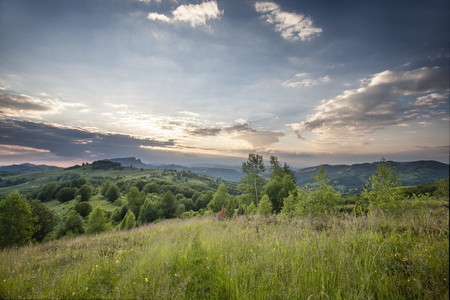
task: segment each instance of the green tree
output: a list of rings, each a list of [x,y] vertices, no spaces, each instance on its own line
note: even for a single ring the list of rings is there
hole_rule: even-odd
[[[175,201],[175,197],[173,193],[171,191],[167,191],[163,196],[160,205],[161,210],[162,208],[163,216],[164,218],[169,219],[175,217],[175,215],[177,208]]]
[[[100,190],[101,195],[105,197],[106,197],[106,194],[108,190],[111,186],[112,185],[113,185],[112,181],[108,180],[102,185],[102,186]]]
[[[91,185],[89,184],[84,184],[76,191],[75,196],[76,196],[80,195],[81,197],[80,201],[89,201],[93,193],[93,189]]]
[[[436,188],[435,195],[439,197],[443,198],[448,201],[449,201],[449,178],[447,177],[436,182],[435,184]]]
[[[56,182],[51,182],[44,187],[38,195],[38,199],[44,202],[50,201],[55,198],[56,193],[59,186],[60,185]]]
[[[124,218],[120,224],[120,229],[125,230],[131,229],[132,228],[136,226],[136,219],[134,213],[130,210],[129,209]]]
[[[113,213],[111,215],[110,219],[114,225],[118,224],[123,220],[125,216],[128,211],[128,209],[126,205],[123,205],[122,207],[115,209]]]
[[[336,209],[336,207],[339,203],[341,197],[340,193],[336,191],[332,185],[329,185],[330,180],[329,180],[327,171],[323,165],[319,167],[316,176],[313,176],[316,182],[312,187],[307,190],[307,196],[306,201],[299,202],[299,209],[300,213],[305,214],[309,214],[317,216],[325,213],[326,212],[330,213],[332,211]]]
[[[90,234],[103,232],[108,230],[109,226],[107,218],[103,209],[99,206],[97,206],[94,210],[89,216],[89,218],[87,226],[86,233]]]
[[[105,197],[111,202],[115,202],[120,197],[121,193],[119,187],[115,184],[111,184],[105,194]]]
[[[223,183],[221,183],[213,197],[213,198],[207,206],[208,209],[215,213],[219,212],[223,205],[226,209],[227,207],[231,197],[228,193],[226,185]]]
[[[134,186],[132,186],[129,190],[128,194],[127,195],[127,205],[130,210],[133,211],[134,215],[137,216],[139,215],[139,212],[141,204],[141,194],[139,191],[138,187]]]
[[[93,209],[91,204],[87,202],[77,202],[74,206],[74,210],[80,214],[83,218],[87,217],[91,213]]]
[[[37,218],[33,216],[31,207],[27,200],[22,195],[17,192],[13,192],[0,202],[0,247],[2,248],[15,245],[20,246],[30,242],[33,234],[40,227],[36,227]]]
[[[56,194],[56,199],[61,202],[66,202],[71,200],[75,198],[75,190],[74,188],[66,187],[62,187]]]
[[[272,205],[268,195],[264,195],[261,200],[259,204],[258,210],[258,214],[261,215],[267,216],[271,214],[272,210]]]
[[[82,187],[84,185],[88,183],[88,181],[84,178],[76,178],[78,179],[73,179],[70,183],[70,187],[78,189]]]
[[[370,177],[362,194],[364,198],[368,200],[369,204],[369,211],[379,210],[386,212],[397,213],[402,211],[402,205],[403,195],[400,188],[400,184],[398,180],[400,176],[393,167],[388,166],[384,158],[377,164],[377,171]]]
[[[37,220],[37,224],[36,228],[37,230],[33,232],[32,239],[33,239],[39,242],[43,240],[47,236],[51,234],[55,229],[59,222],[59,217],[49,207],[38,200],[31,200],[30,204],[32,211],[33,216],[35,216]]]
[[[160,193],[160,189],[159,185],[153,182],[154,183],[148,183],[144,186],[143,191],[144,194],[149,194],[154,193],[158,194]]]
[[[272,204],[273,209],[277,214],[282,210],[284,199],[290,195],[290,193],[295,193],[297,189],[295,182],[293,181],[291,172],[289,167],[286,163],[283,168],[279,163],[277,158],[271,155],[270,160],[270,169],[271,173],[269,177],[270,178],[265,188],[265,192],[269,197]]]
[[[254,202],[258,207],[259,198],[261,197],[265,183],[265,179],[261,177],[261,174],[265,172],[266,169],[263,162],[263,158],[261,155],[255,154],[250,153],[247,161],[242,163],[242,167],[241,168],[242,172],[246,176],[239,178],[238,189],[242,192],[248,194],[252,202]]]
[[[206,208],[210,201],[212,200],[214,196],[214,192],[210,191],[205,192],[207,193],[201,193],[203,194],[199,195],[195,202],[195,208],[198,212],[201,208],[202,209]]]
[[[162,217],[162,212],[158,205],[158,203],[147,198],[141,208],[138,218],[139,223],[143,224],[150,223]]]
[[[67,215],[64,220],[62,225],[58,231],[58,235],[63,236],[69,234],[83,234],[85,231],[85,223],[82,217],[75,210],[71,210]]]

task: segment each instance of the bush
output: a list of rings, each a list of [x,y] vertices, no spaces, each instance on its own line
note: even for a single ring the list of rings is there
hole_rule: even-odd
[[[264,195],[261,200],[259,204],[258,210],[258,214],[261,215],[267,216],[271,214],[272,210],[272,204],[270,200],[268,195]]]
[[[84,218],[88,216],[92,211],[93,209],[91,204],[87,202],[79,202],[75,204],[74,209],[74,210],[78,213]]]
[[[159,208],[159,207],[158,203],[154,202],[147,198],[141,208],[138,219],[139,223],[143,224],[150,223],[162,217],[162,212]]]
[[[44,204],[38,200],[32,200],[30,204],[32,211],[33,216],[37,217],[36,229],[31,238],[39,242],[43,240],[47,236],[51,234],[55,229],[59,222],[59,218],[54,212],[54,211],[49,208]]]
[[[128,210],[128,211],[124,218],[120,224],[120,229],[125,230],[131,229],[132,228],[136,226],[136,219],[134,213],[130,210]]]
[[[99,206],[95,208],[95,209],[89,216],[88,224],[87,226],[86,233],[90,234],[102,232],[106,231],[109,229],[109,225],[107,221],[107,218],[103,209]]]
[[[66,202],[71,200],[75,198],[75,190],[74,188],[66,187],[62,187],[56,194],[56,199],[61,202]]]
[[[89,201],[93,193],[93,189],[90,184],[84,184],[79,188],[75,194],[76,196],[80,195],[81,197],[80,201]]]
[[[119,198],[121,194],[120,190],[118,186],[114,184],[111,184],[105,194],[105,196],[110,202],[114,202]]]
[[[62,225],[58,231],[58,236],[61,236],[75,234],[75,235],[79,234],[83,234],[85,231],[85,223],[81,215],[74,210],[71,210],[66,217]]]

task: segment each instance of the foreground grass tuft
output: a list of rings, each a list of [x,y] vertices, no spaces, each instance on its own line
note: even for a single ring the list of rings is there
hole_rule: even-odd
[[[419,216],[407,216],[395,221],[381,216],[361,217],[345,216],[316,219],[309,218],[288,220],[273,216],[265,218],[245,217],[219,222],[212,218],[167,221],[127,231],[117,231],[91,236],[70,238],[18,248],[7,249],[0,251],[0,298],[55,299],[113,298],[180,299],[399,299],[448,299],[449,261],[448,214],[448,210]]]

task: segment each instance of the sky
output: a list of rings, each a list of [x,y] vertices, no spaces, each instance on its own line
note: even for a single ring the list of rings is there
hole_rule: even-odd
[[[240,164],[252,153],[259,153],[267,163],[272,155],[296,168],[323,164],[349,164],[378,161],[382,158],[397,161],[432,160],[449,163],[449,89],[450,2],[445,0],[349,1],[319,0],[264,1],[242,0],[96,0],[84,1],[56,0],[0,0],[0,165],[28,163],[68,166],[102,159],[134,156],[149,164]]]

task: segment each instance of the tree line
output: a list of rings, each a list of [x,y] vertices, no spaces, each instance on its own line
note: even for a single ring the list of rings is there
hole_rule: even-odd
[[[195,188],[165,180],[130,180],[115,182],[106,179],[100,186],[95,186],[86,179],[82,178],[51,183],[24,196],[15,191],[0,203],[0,248],[68,236],[83,234],[92,234],[115,229],[124,230],[165,219],[214,215],[220,212],[221,218],[232,218],[241,215],[263,215],[278,214],[289,218],[306,216],[321,217],[331,214],[346,212],[361,215],[379,212],[396,216],[411,208],[411,203],[430,195],[419,196],[415,193],[401,188],[398,180],[399,174],[382,159],[378,164],[377,170],[369,179],[362,194],[349,200],[333,187],[324,166],[319,167],[314,178],[315,182],[303,188],[297,187],[294,173],[286,163],[281,164],[275,156],[270,157],[267,171],[262,155],[250,153],[247,161],[242,163],[242,172],[245,176],[239,180],[237,188],[241,194],[229,193],[227,186],[222,182],[215,191],[204,187]],[[75,199],[73,207],[62,219],[44,203],[55,199],[65,202]],[[97,193],[118,207],[113,212],[106,211],[100,206],[93,208],[89,200]],[[448,199],[448,178],[434,184],[433,195]],[[267,179],[262,175],[269,171],[269,175]]]

